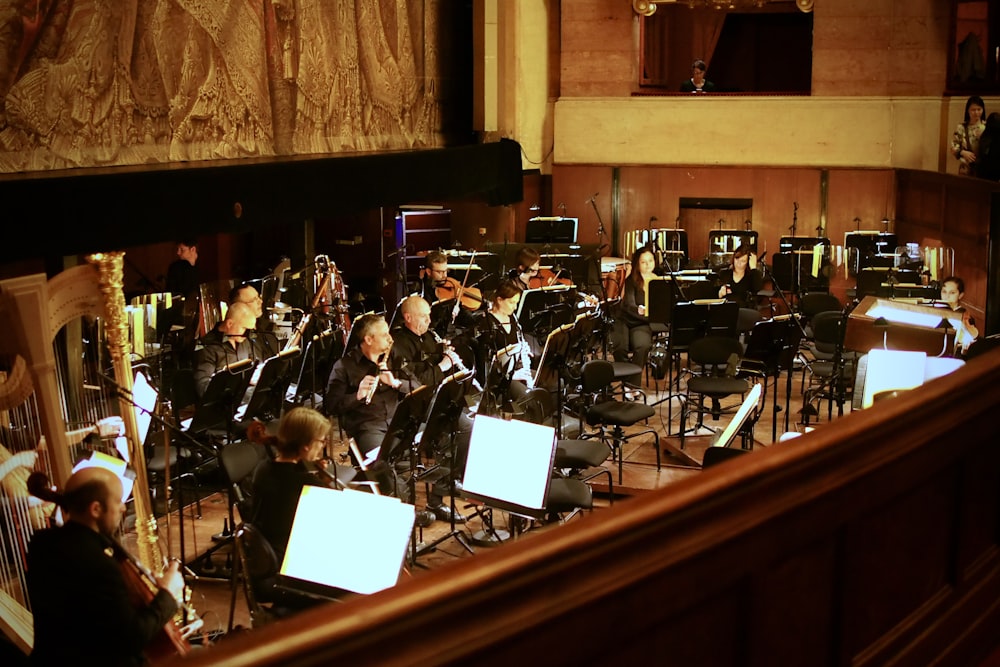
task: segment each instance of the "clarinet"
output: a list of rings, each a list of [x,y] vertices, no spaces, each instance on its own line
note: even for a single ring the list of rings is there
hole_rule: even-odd
[[[435,331],[432,328],[430,331],[437,343],[441,345],[442,349],[442,353],[450,359],[452,363],[452,368],[454,373],[460,373],[464,374],[469,372],[460,356],[455,351],[453,355],[445,354],[445,347],[450,345],[450,341],[444,339]],[[472,380],[473,385],[478,391],[482,391],[482,388],[474,376]]]

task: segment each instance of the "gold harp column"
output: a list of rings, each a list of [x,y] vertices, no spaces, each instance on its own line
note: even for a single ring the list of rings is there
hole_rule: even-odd
[[[157,576],[161,575],[163,570],[163,555],[159,548],[156,520],[151,508],[146,463],[136,421],[134,406],[127,396],[132,396],[133,380],[128,354],[128,326],[123,289],[123,252],[95,253],[86,257],[87,261],[96,266],[99,273],[98,285],[104,302],[106,322],[105,328],[109,350],[112,359],[115,381],[121,388],[119,397],[120,411],[124,424],[131,464],[134,468],[135,478],[133,491],[139,559],[146,568]]]

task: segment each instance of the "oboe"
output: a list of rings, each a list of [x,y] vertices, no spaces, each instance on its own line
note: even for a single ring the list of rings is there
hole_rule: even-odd
[[[453,350],[449,355],[446,349],[450,345],[450,341],[444,339],[435,331],[432,329],[430,330],[436,342],[442,346],[442,353],[452,361],[452,370],[457,373],[467,373],[468,369],[464,366],[464,362],[459,354]],[[478,381],[473,377],[473,385],[477,390],[481,391],[482,389]]]
[[[380,354],[378,359],[379,373],[376,377],[375,381],[372,385],[365,397],[365,404],[369,405],[377,390],[380,383],[381,372],[389,369],[385,361],[386,357],[386,353]]]

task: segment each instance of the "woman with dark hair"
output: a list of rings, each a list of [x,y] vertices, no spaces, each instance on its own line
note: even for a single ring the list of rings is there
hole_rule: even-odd
[[[978,96],[970,96],[966,103],[963,122],[956,127],[951,146],[952,153],[959,162],[959,174],[976,175],[977,159],[980,138],[985,129],[985,104],[982,98]]]
[[[530,350],[515,315],[521,296],[521,288],[513,281],[504,281],[496,289],[490,301],[489,309],[484,319],[479,338],[481,352],[480,356],[484,365],[484,384],[490,384],[490,378],[486,377],[485,370],[501,366],[507,371],[513,371],[508,394],[504,397],[515,401],[523,397],[532,384]]]
[[[719,290],[719,297],[738,303],[741,308],[755,309],[757,294],[761,289],[763,282],[761,275],[757,268],[757,259],[749,244],[744,243],[740,245],[734,253],[729,268],[721,272],[722,283]]]
[[[652,343],[652,333],[647,313],[645,309],[647,281],[655,276],[656,261],[654,252],[652,248],[645,246],[637,249],[633,254],[631,260],[631,272],[624,282],[622,299],[614,325],[614,344],[613,355],[616,361],[627,361],[627,352],[632,351],[632,362],[643,369]],[[640,386],[642,379],[642,373],[626,378],[626,382],[634,386]]]
[[[961,313],[963,327],[958,329],[955,341],[956,348],[960,354],[964,354],[968,348],[979,336],[979,331],[976,325],[975,320],[961,303],[964,296],[965,287],[963,278],[955,276],[950,276],[941,281],[941,301],[955,313]]]
[[[540,255],[537,250],[529,246],[524,246],[517,253],[515,259],[516,267],[509,272],[508,277],[520,290],[525,290],[530,288],[530,280],[538,276],[540,269]]]

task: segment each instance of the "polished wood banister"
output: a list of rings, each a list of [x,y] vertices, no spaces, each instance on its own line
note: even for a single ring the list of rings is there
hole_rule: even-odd
[[[1000,457],[995,446],[997,398],[993,389],[1000,364],[1000,353],[991,353],[949,376],[867,411],[855,413],[809,435],[739,459],[656,492],[619,503],[564,528],[465,559],[369,598],[313,610],[190,657],[185,663],[224,665],[319,664],[348,659],[389,664],[504,663],[536,653],[555,663],[648,660],[671,664],[882,664],[891,659],[960,665],[990,647],[1000,615],[1000,556],[997,545],[1000,510]]]

